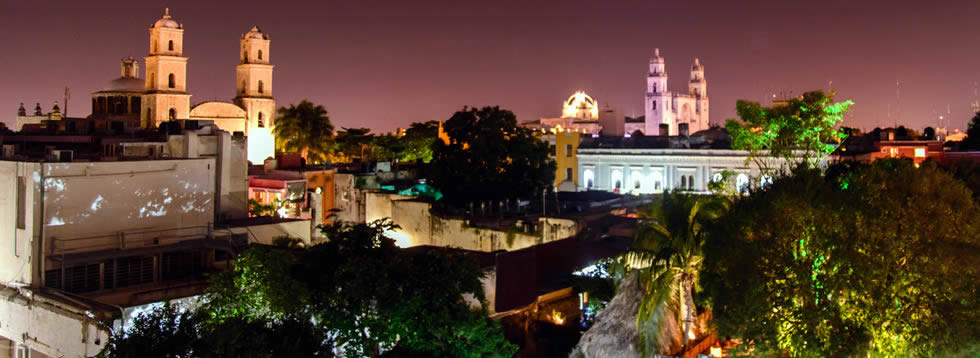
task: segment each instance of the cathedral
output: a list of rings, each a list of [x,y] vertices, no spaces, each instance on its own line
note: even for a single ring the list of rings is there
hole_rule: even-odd
[[[139,63],[131,57],[121,61],[121,77],[111,81],[103,90],[92,94],[92,114],[89,119],[104,119],[114,125],[131,122],[143,128],[157,128],[163,122],[179,120],[211,121],[224,131],[244,133],[248,137],[247,159],[254,163],[260,163],[274,155],[274,139],[272,131],[276,108],[275,100],[272,95],[272,77],[273,67],[270,63],[270,38],[255,26],[240,39],[240,62],[237,66],[236,96],[232,102],[203,102],[192,106],[187,86],[187,66],[188,58],[183,56],[183,25],[174,20],[166,9],[163,17],[149,27],[149,52],[145,59],[145,79],[138,79]]]
[[[659,49],[655,49],[654,56],[650,59],[645,101],[645,120],[641,123],[627,123],[626,132],[631,133],[638,129],[646,135],[689,135],[699,131],[709,129],[709,117],[708,98],[706,92],[706,81],[704,75],[704,67],[696,57],[691,68],[687,94],[676,93],[668,91],[664,60],[660,55]]]

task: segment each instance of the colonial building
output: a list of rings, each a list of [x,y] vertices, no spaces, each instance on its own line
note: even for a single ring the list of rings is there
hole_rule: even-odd
[[[647,136],[584,138],[577,151],[579,190],[599,190],[620,193],[646,194],[659,193],[669,190],[683,190],[697,192],[708,192],[710,183],[714,181],[725,181],[724,185],[741,192],[752,186],[763,185],[770,180],[755,163],[747,161],[749,152],[730,149],[724,137],[718,134],[719,130],[702,131],[690,137]],[[781,160],[774,160],[777,168],[783,164]]]
[[[669,91],[664,59],[660,55],[659,49],[655,49],[654,56],[650,58],[645,105],[645,121],[641,123],[627,123],[626,133],[632,133],[638,130],[647,135],[686,135],[709,128],[709,103],[706,91],[706,81],[704,75],[704,68],[699,59],[695,58],[690,73],[688,84],[688,94],[683,94]]]
[[[270,37],[255,26],[240,38],[240,62],[236,67],[236,96],[232,102],[203,102],[192,106],[188,86],[187,67],[188,59],[183,52],[184,27],[170,16],[168,8],[162,17],[149,27],[149,53],[145,58],[145,79],[138,78],[140,67],[138,61],[130,57],[121,61],[121,76],[109,82],[103,89],[92,94],[92,114],[86,118],[63,118],[56,105],[52,113],[42,114],[38,104],[33,115],[28,115],[22,104],[16,119],[17,131],[23,130],[25,125],[71,133],[80,132],[89,134],[98,132],[129,133],[141,128],[157,128],[164,122],[185,120],[210,121],[227,132],[242,132],[248,138],[247,159],[253,163],[260,163],[274,154],[274,140],[272,131],[276,105],[272,92],[272,75],[274,66],[270,64]],[[65,121],[60,123],[50,121]]]

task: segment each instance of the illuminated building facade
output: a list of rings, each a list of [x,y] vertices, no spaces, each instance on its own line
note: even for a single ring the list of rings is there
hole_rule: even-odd
[[[645,121],[641,123],[627,123],[626,133],[632,133],[637,130],[647,135],[687,135],[709,128],[709,102],[706,90],[706,80],[704,76],[704,67],[696,57],[691,68],[687,95],[668,91],[668,77],[665,70],[665,61],[660,55],[659,49],[655,49],[654,55],[650,60],[645,105]]]

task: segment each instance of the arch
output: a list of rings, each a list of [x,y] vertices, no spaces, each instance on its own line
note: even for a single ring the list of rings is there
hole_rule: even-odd
[[[714,173],[712,177],[712,182],[721,182],[723,179],[723,174],[721,173]]]
[[[168,51],[174,51],[174,44],[173,40],[169,40],[168,47]]]
[[[261,49],[260,48],[257,52],[257,58],[258,60],[262,60],[263,58],[263,53]]]
[[[175,88],[175,76],[172,72],[168,77],[168,88],[172,88],[171,89]]]
[[[173,108],[172,107],[169,111],[168,116],[168,120],[176,120],[176,110]]]
[[[746,192],[748,191],[749,181],[748,176],[745,174],[738,174],[736,178],[736,188],[737,192],[742,193]]]
[[[694,179],[693,175],[689,175],[688,178],[688,186],[690,190],[695,190]]]
[[[264,93],[264,84],[262,80],[259,80],[258,83],[258,93]]]
[[[585,169],[583,174],[585,185],[586,183],[586,188],[592,188],[594,185],[594,171],[591,169]]]
[[[760,186],[761,188],[765,188],[770,185],[772,184],[773,180],[771,176],[767,174],[768,175],[763,175],[760,179]]]
[[[257,123],[257,127],[262,128],[264,128],[264,117],[263,113],[259,112],[257,117],[258,117]]]
[[[642,183],[643,175],[641,171],[639,170],[633,170],[631,173],[631,181],[633,181],[633,189],[639,192],[642,188]]]
[[[621,169],[616,169],[611,172],[611,178],[610,176],[612,187],[615,192],[619,192],[623,185],[623,173]]]

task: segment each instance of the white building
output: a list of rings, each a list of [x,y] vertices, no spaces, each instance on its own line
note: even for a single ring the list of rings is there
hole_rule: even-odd
[[[704,67],[696,57],[691,68],[688,84],[688,94],[682,94],[669,91],[664,59],[660,55],[659,49],[655,49],[654,56],[650,59],[645,104],[645,121],[641,123],[626,123],[626,133],[632,133],[638,130],[647,135],[685,135],[708,129],[709,125],[709,102],[706,92],[706,81],[704,75]],[[668,133],[662,133],[665,128]]]

